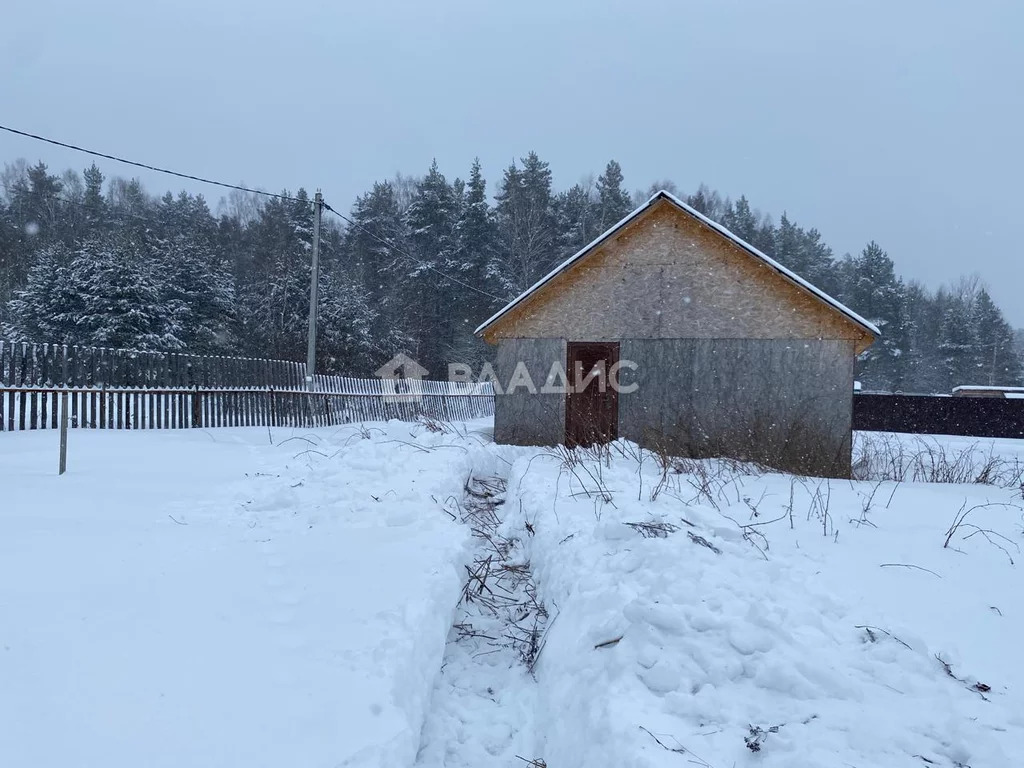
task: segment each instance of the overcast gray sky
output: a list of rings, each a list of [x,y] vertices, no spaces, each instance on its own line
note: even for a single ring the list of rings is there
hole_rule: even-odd
[[[689,192],[702,181],[733,197],[743,194],[775,218],[784,210],[804,226],[817,226],[838,254],[859,250],[872,237],[888,250],[902,275],[934,286],[976,270],[1016,327],[1024,325],[1024,249],[1019,242],[1024,168],[1024,3],[1019,0],[654,0],[635,4],[572,0],[286,3],[279,0],[89,0],[5,0],[0,36],[0,123],[143,161],[271,190],[322,187],[327,201],[344,210],[377,179],[424,172],[435,156],[448,177],[465,176],[474,155],[481,157],[491,192],[505,164],[533,149],[550,162],[559,188],[602,170],[609,157],[621,162],[630,191],[667,177]],[[0,134],[0,161],[42,159],[54,169],[88,166],[87,156]],[[139,175],[151,192],[185,188],[203,192],[215,207],[221,192],[100,161],[107,175]]]

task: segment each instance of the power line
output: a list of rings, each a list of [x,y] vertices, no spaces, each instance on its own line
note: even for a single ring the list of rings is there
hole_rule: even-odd
[[[221,187],[293,202],[310,202],[293,197],[250,188],[171,170],[96,151],[6,126],[0,124],[0,130],[53,145],[133,166],[177,177]],[[424,268],[468,289],[500,302],[505,302],[508,298],[503,298],[469,284],[417,259],[402,249],[324,203],[323,207],[351,225],[358,228],[394,252],[420,267]]]
[[[352,226],[357,228],[379,242],[398,255],[403,257],[412,263],[435,273],[444,278],[480,294],[504,303],[510,299],[500,297],[458,279],[421,261],[386,239],[379,236],[369,229],[334,209],[326,201],[323,205],[325,209],[334,214]]]
[[[309,202],[298,198],[245,187],[166,169],[155,166],[92,150],[9,127],[0,125],[0,130],[72,150],[137,167],[182,178],[222,187],[294,202]]]

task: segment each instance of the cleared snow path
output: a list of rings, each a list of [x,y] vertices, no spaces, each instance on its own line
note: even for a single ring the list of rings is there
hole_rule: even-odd
[[[275,431],[271,446],[265,429],[126,433],[82,431],[71,434],[70,473],[56,478],[56,442],[53,433],[0,433],[0,717],[0,766],[360,766],[409,765],[414,761],[426,708],[462,584],[462,569],[470,554],[467,531],[442,511],[443,498],[461,494],[470,453],[447,436],[397,422],[367,430]]]
[[[466,566],[465,583],[443,662],[432,695],[416,765],[425,768],[526,764],[534,747],[534,716],[537,692],[531,669],[541,653],[545,626],[549,623],[547,611],[537,600],[530,570],[517,540],[498,535],[506,488],[504,477],[474,477],[467,483],[461,510],[464,522],[471,526],[478,546],[472,565]]]

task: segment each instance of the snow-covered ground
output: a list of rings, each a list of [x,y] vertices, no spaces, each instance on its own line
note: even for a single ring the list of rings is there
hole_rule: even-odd
[[[68,475],[57,478],[55,432],[0,433],[0,766],[369,766],[410,764],[418,748],[422,721],[461,586],[460,570],[469,536],[440,509],[446,496],[460,495],[468,466],[468,448],[432,448],[452,441],[397,421],[362,433],[356,428],[296,432],[260,429],[147,432],[72,432]]]
[[[847,766],[1024,766],[1024,676],[1016,650],[1024,630],[1021,489],[996,485],[800,479],[717,462],[660,464],[657,458],[623,442],[598,455],[492,445],[483,421],[444,432],[396,423],[301,432],[253,429],[165,432],[73,432],[68,475],[57,478],[54,433],[0,433],[0,766],[514,766]],[[970,450],[970,467],[1011,478],[1024,444],[936,437],[932,450],[953,459]],[[861,468],[875,478],[896,466],[935,467],[921,442],[894,436],[885,459]]]
[[[772,474],[745,474],[720,462],[683,462],[664,474],[655,457],[621,444],[598,460],[564,454],[516,461],[509,480],[507,531],[533,530],[522,535],[539,591],[555,616],[538,668],[539,700],[533,754],[551,765],[673,765],[730,766],[1004,766],[1024,764],[1024,674],[1016,658],[1024,626],[1023,580],[1019,566],[1023,503],[1020,487],[825,481]],[[965,511],[969,514],[944,548],[949,526]],[[1020,446],[1003,442],[995,451],[1020,452]]]

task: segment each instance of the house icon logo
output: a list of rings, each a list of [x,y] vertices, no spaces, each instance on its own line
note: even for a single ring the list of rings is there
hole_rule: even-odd
[[[418,402],[422,397],[423,392],[422,381],[429,371],[407,355],[399,353],[374,372],[376,376],[381,379],[382,391],[385,401],[400,402]]]

